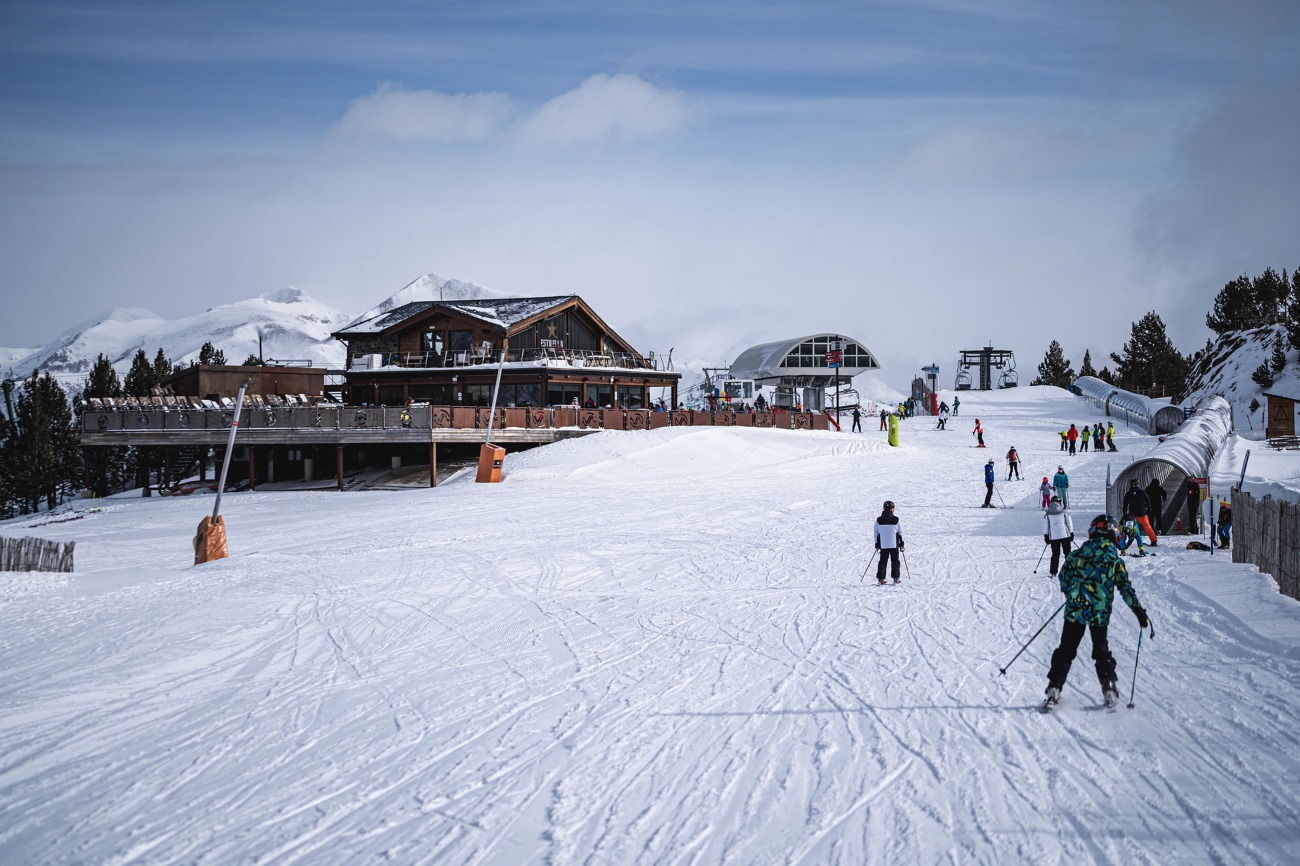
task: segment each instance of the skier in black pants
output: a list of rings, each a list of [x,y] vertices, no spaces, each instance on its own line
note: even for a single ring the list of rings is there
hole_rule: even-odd
[[[1107,630],[1116,589],[1135,615],[1141,629],[1149,626],[1149,620],[1129,580],[1122,556],[1117,549],[1118,539],[1114,519],[1104,514],[1096,517],[1090,524],[1088,541],[1068,556],[1058,578],[1061,589],[1065,596],[1065,617],[1060,644],[1052,655],[1044,711],[1051,711],[1056,705],[1085,631],[1091,632],[1092,654],[1106,707],[1113,707],[1118,699],[1118,692],[1115,660],[1109,649]]]
[[[894,584],[901,583],[899,552],[903,550],[904,544],[898,518],[894,513],[894,502],[884,501],[881,515],[875,521],[875,549],[880,552],[877,574],[878,583],[882,585],[886,584],[886,562],[892,559],[892,576]]]
[[[1188,534],[1199,534],[1198,517],[1201,504],[1201,495],[1199,483],[1195,478],[1189,477],[1185,486],[1186,504],[1189,519],[1188,528]]]
[[[1168,497],[1165,490],[1157,478],[1153,477],[1145,490],[1150,501],[1153,527],[1158,534],[1163,534],[1167,531],[1164,522],[1165,504]]]
[[[981,507],[986,508],[990,508],[994,507],[991,501],[994,493],[995,471],[995,464],[993,459],[989,459],[985,467],[986,498]]]
[[[1058,574],[1060,561],[1064,557],[1068,558],[1074,536],[1074,531],[1070,515],[1064,508],[1059,496],[1053,495],[1045,513],[1044,536],[1045,543],[1051,545],[1052,551],[1049,570],[1052,577]]]
[[[852,412],[853,423],[851,432],[861,432],[861,414],[859,408],[855,407]]]

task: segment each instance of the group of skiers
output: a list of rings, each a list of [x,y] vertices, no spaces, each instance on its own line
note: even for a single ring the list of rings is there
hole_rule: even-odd
[[[1081,429],[1074,424],[1070,425],[1069,429],[1058,433],[1061,439],[1060,450],[1067,451],[1071,455],[1075,455],[1077,451],[1088,452],[1090,439],[1093,443],[1093,450],[1098,451],[1108,450],[1112,452],[1118,451],[1114,443],[1115,430],[1113,422],[1108,422],[1105,427],[1099,422],[1091,426],[1084,424]]]

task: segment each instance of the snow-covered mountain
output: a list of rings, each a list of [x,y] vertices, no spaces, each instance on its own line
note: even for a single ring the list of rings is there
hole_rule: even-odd
[[[333,309],[292,285],[257,297],[215,307],[181,319],[169,320],[142,308],[121,308],[74,326],[47,345],[36,348],[0,349],[0,373],[26,377],[33,369],[47,371],[73,385],[90,370],[99,354],[104,353],[121,375],[125,375],[137,350],[143,349],[151,359],[160,347],[174,364],[195,362],[205,341],[223,352],[228,363],[238,364],[251,354],[259,354],[268,360],[310,362],[313,366],[339,367],[345,362],[345,348],[330,335],[348,324],[417,300],[468,300],[507,296],[474,284],[430,274],[418,278],[359,317]]]
[[[142,308],[121,308],[70,329],[50,344],[3,363],[20,376],[36,369],[67,377],[88,372],[100,353],[107,355],[121,375],[126,373],[137,350],[142,349],[151,357],[160,347],[175,364],[195,361],[204,342],[210,342],[225,355],[228,363],[237,364],[249,355],[261,353],[264,358],[288,361],[308,361],[317,366],[337,366],[343,362],[344,348],[329,335],[347,322],[350,317],[315,300],[299,289],[287,287],[258,297],[210,308],[202,313],[170,321]]]
[[[453,279],[443,279],[434,274],[427,274],[413,281],[396,293],[360,315],[353,318],[349,325],[355,324],[409,303],[424,301],[454,301],[477,300],[487,298],[504,298],[516,296],[489,289],[475,284]]]
[[[1263,415],[1265,399],[1262,395],[1265,390],[1288,394],[1300,394],[1300,364],[1297,360],[1297,351],[1289,346],[1285,329],[1281,324],[1223,334],[1193,366],[1188,378],[1189,390],[1183,401],[1184,405],[1194,406],[1207,397],[1220,394],[1232,405],[1236,432],[1246,438],[1262,439],[1264,432]],[[1261,364],[1269,363],[1275,343],[1280,342],[1286,351],[1287,365],[1276,377],[1273,385],[1265,388],[1255,382],[1251,376]],[[1252,413],[1251,402],[1257,402],[1257,407]]]

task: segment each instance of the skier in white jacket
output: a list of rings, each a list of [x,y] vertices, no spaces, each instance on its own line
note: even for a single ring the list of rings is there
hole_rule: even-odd
[[[1060,496],[1053,494],[1044,517],[1045,523],[1044,542],[1052,546],[1052,554],[1050,564],[1050,574],[1056,577],[1061,559],[1069,553],[1074,534],[1071,517],[1062,505]]]

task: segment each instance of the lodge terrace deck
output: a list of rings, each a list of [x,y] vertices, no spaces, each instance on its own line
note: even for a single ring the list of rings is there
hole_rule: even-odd
[[[306,399],[269,401],[246,398],[239,420],[236,448],[249,448],[248,464],[254,465],[253,448],[271,448],[270,460],[276,460],[276,449],[299,450],[306,446],[334,448],[341,490],[345,447],[351,446],[428,446],[431,487],[436,481],[438,444],[476,445],[483,442],[493,411],[487,407],[416,405],[408,407],[327,404],[312,405]],[[673,427],[717,426],[807,430],[829,430],[829,416],[815,413],[705,411],[679,410],[663,411],[561,407],[557,408],[498,408],[492,424],[492,442],[502,445],[538,445],[609,430],[646,430]],[[226,445],[235,416],[234,406],[183,398],[158,397],[118,399],[91,399],[82,410],[79,441],[83,448],[130,445],[164,448],[169,468],[171,449],[220,448]]]

